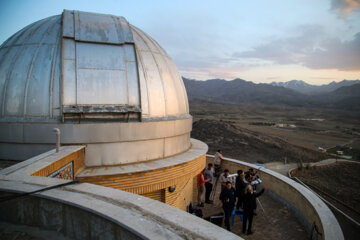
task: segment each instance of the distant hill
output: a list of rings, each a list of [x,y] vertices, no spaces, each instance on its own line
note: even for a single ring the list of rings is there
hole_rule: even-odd
[[[189,100],[204,100],[212,102],[221,102],[242,103],[240,104],[249,103],[274,104],[282,104],[300,106],[306,103],[306,96],[293,90],[282,87],[273,86],[269,84],[257,84],[240,79],[236,79],[229,81],[219,79],[215,79],[204,81],[188,80],[190,79],[183,78],[186,89],[188,94]]]
[[[284,82],[274,82],[270,83],[271,85],[276,86],[284,87],[290,89],[291,89],[304,94],[309,94],[307,93],[313,92],[317,90],[319,86],[312,85],[305,82],[301,80],[290,80],[292,81]]]
[[[331,92],[315,95],[311,98],[313,102],[325,107],[341,109],[352,110],[360,110],[360,83],[349,86],[343,86]]]
[[[183,78],[188,95],[189,101],[202,101],[222,103],[243,104],[284,105],[298,107],[313,107],[332,108],[348,110],[360,110],[360,83],[349,86],[342,86],[333,91],[329,92],[307,95],[296,91],[292,89],[281,86],[274,86],[270,84],[257,84],[240,79],[235,79],[231,81],[228,81],[220,79],[215,79],[204,81],[191,80],[186,78]],[[329,89],[331,84],[329,84]]]
[[[291,89],[304,94],[311,94],[326,93],[334,91],[339,88],[345,86],[349,86],[360,83],[360,80],[344,80],[340,82],[332,82],[328,84],[322,85],[312,85],[305,82],[301,80],[290,80],[292,81],[284,82],[272,82],[271,85],[275,86],[279,86]]]

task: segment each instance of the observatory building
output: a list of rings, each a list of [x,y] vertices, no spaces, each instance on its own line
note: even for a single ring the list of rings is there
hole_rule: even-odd
[[[35,22],[16,33],[0,46],[0,160],[23,160],[16,164],[0,170],[0,236],[5,231],[25,232],[32,236],[61,239],[243,239],[230,232],[185,211],[190,202],[196,202],[196,177],[206,165],[207,144],[190,137],[192,124],[185,87],[173,62],[161,46],[149,36],[122,17],[77,11],[64,10],[62,14]],[[323,240],[344,240],[338,222],[327,206],[313,193],[301,185],[282,175],[255,165],[232,159],[224,159],[223,167],[235,172],[239,169],[256,168],[259,175],[268,186],[267,192],[291,209],[311,235]]]
[[[31,24],[12,36],[0,48],[0,159],[24,160],[53,149],[56,139],[52,129],[59,128],[61,135],[61,145],[85,145],[84,165],[76,169],[75,178],[84,181],[142,194],[184,209],[187,204],[192,201],[193,179],[205,165],[206,144],[189,138],[192,127],[192,118],[189,114],[187,95],[183,82],[172,60],[158,43],[142,31],[128,23],[125,18],[117,16],[65,10],[63,14],[47,18]],[[169,186],[174,193],[168,192]]]

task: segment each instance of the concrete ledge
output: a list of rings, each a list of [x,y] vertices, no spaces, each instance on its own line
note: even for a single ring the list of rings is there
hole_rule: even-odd
[[[34,157],[22,162],[1,170],[0,175],[7,176],[11,175],[14,176],[18,176],[19,178],[28,176],[52,163],[69,155],[85,148],[85,146],[63,146],[58,153],[54,149]]]
[[[341,228],[336,218],[326,204],[313,193],[303,186],[287,177],[273,171],[245,162],[229,158],[225,158],[223,164],[223,168],[228,168],[230,171],[235,172],[239,169],[249,168],[253,168],[257,170],[260,177],[263,181],[264,185],[268,187],[273,192],[280,196],[299,210],[299,211],[311,225],[315,224],[321,234],[317,236],[318,239],[327,240],[343,240],[344,238]],[[215,157],[212,155],[206,155],[209,157]],[[309,225],[305,226],[308,230]]]
[[[2,213],[0,217],[1,221],[40,227],[42,229],[60,232],[73,239],[85,239],[96,238],[106,234],[107,239],[118,239],[118,235],[125,239],[243,239],[202,219],[160,202],[137,195],[113,189],[85,183],[80,184],[69,186],[40,193],[30,197],[3,203],[0,207]],[[0,189],[1,193],[16,192],[26,192],[36,190],[51,182],[63,183],[63,180],[42,178],[42,186],[38,185],[37,177],[27,177],[26,183],[6,180],[5,176],[0,176]]]

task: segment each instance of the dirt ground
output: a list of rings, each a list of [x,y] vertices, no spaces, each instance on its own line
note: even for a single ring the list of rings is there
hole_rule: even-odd
[[[298,169],[293,171],[291,175],[297,177],[324,198],[336,207],[355,220],[355,221],[360,222],[360,193],[359,189],[360,183],[360,164],[354,163],[336,163],[324,166]],[[331,208],[338,220],[345,236],[345,239],[349,240],[354,239],[358,239],[360,232],[360,227],[353,223],[333,209]]]
[[[262,126],[250,125],[246,123],[239,123],[240,126],[245,127],[252,131],[264,133],[269,135],[279,137],[283,139],[292,144],[305,147],[311,149],[316,149],[319,147],[327,148],[335,146],[344,143],[349,142],[350,137],[340,133],[329,130],[323,127],[315,128],[310,129],[299,126],[299,122],[296,126],[298,126],[296,129],[281,128],[273,127]]]
[[[287,143],[287,146],[294,146],[295,149],[288,147],[279,150],[284,153],[287,150],[295,150],[295,154],[304,148],[312,151],[319,152],[319,147],[326,149],[337,146],[346,146],[360,151],[360,137],[357,132],[360,132],[359,127],[360,121],[356,114],[349,112],[345,112],[333,111],[329,109],[305,108],[295,108],[279,106],[275,107],[256,105],[247,106],[243,105],[226,104],[194,101],[190,101],[190,111],[194,119],[194,123],[200,120],[205,120],[229,122],[239,129],[245,129],[250,135],[253,138],[259,137],[268,140],[267,143],[274,143],[274,150],[267,151],[271,145],[265,145],[265,149],[268,161],[284,161],[284,158],[290,156],[276,154],[276,145],[283,146],[279,141]],[[258,144],[258,149],[254,145],[250,152],[241,145],[241,138],[232,138],[238,142],[239,148],[249,155],[243,159],[241,154],[237,154],[237,159],[246,160],[252,158],[258,158],[262,161],[258,153],[262,151],[263,144],[253,140],[253,143]],[[219,133],[216,128],[217,124],[208,128],[208,136]],[[312,161],[307,154],[301,154],[294,158],[298,158],[303,155],[302,162]],[[209,138],[202,140],[210,145],[210,152],[212,149],[213,139]],[[294,128],[276,126],[276,124],[294,125]],[[221,140],[221,137],[227,138],[229,134],[223,136],[221,134],[216,136]],[[230,141],[231,147],[238,147]],[[194,126],[194,131],[198,130]],[[224,143],[225,148],[228,143]],[[233,155],[230,150],[230,155]]]

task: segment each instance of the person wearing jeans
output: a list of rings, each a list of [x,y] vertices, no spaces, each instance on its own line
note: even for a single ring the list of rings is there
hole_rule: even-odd
[[[213,187],[213,168],[213,164],[211,163],[209,163],[208,166],[205,171],[204,177],[205,177],[205,203],[211,204],[214,202],[210,200],[210,195],[212,191]],[[209,180],[210,181],[206,181],[208,178]]]
[[[204,205],[202,201],[201,201],[204,190],[205,181],[206,182],[210,181],[210,179],[205,180],[204,176],[206,169],[204,169],[201,171],[202,172],[198,174],[197,179],[198,194],[197,198],[198,204],[199,207],[203,207]]]

